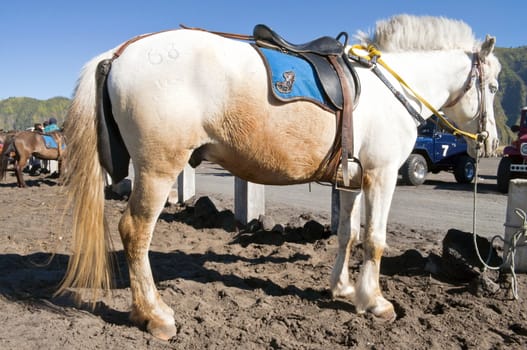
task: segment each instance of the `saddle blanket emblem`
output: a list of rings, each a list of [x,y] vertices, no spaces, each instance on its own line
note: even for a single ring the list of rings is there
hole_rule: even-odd
[[[315,70],[310,63],[301,57],[288,54],[276,50],[260,47],[258,48],[266,64],[272,88],[273,94],[280,100],[284,101],[303,100],[307,99],[322,105],[328,106],[324,91]]]
[[[42,135],[46,148],[54,149],[58,148],[58,144],[57,143],[53,137],[49,135]],[[62,142],[61,149],[65,149],[66,145],[63,143]]]

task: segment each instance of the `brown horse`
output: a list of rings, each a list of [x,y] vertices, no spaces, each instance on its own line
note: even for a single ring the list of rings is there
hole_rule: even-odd
[[[11,137],[15,135],[18,131],[1,131],[0,134],[0,155],[5,144],[9,141]]]
[[[42,134],[37,132],[27,131],[21,131],[7,138],[4,144],[1,155],[0,166],[0,179],[4,179],[9,161],[10,155],[14,153],[14,169],[16,174],[18,187],[26,187],[22,171],[31,156],[44,160],[59,160],[59,174],[61,174],[64,166],[64,157],[66,153],[64,138],[61,132],[58,131],[47,134]],[[54,147],[46,146],[45,135],[51,136],[55,143]]]
[[[12,130],[8,131],[4,131],[0,132],[0,158],[3,152],[4,148],[7,148],[7,144],[10,142],[12,137],[20,131],[16,130]],[[6,153],[7,159],[13,158],[12,157],[12,152],[11,151]],[[6,176],[2,173],[1,172],[0,177],[1,178],[2,178]],[[6,162],[6,165],[2,167],[5,170],[8,164]],[[0,159],[0,163],[3,158],[2,156],[2,159]]]

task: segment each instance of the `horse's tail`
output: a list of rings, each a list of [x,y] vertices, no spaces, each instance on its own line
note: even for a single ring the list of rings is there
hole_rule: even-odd
[[[70,258],[65,276],[56,294],[64,293],[68,288],[91,289],[91,294],[90,298],[93,303],[98,296],[98,289],[109,290],[111,286],[112,276],[112,267],[110,253],[112,246],[104,211],[105,191],[105,172],[99,161],[97,121],[96,107],[98,103],[98,95],[96,87],[96,75],[98,63],[102,60],[109,58],[110,53],[106,53],[92,60],[85,66],[77,83],[73,99],[68,111],[64,127],[65,137],[68,141],[68,165],[65,170],[63,179],[67,195],[66,210],[71,210],[72,220],[72,254]]]
[[[0,179],[3,180],[6,178],[7,168],[9,164],[9,160],[11,152],[15,152],[16,150],[14,145],[13,138],[8,138],[4,144],[0,157]]]

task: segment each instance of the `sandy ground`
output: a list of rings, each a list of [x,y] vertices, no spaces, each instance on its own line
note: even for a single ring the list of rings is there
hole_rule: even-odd
[[[513,300],[507,281],[497,284],[497,290],[477,288],[473,282],[456,280],[459,276],[446,274],[441,269],[442,241],[446,232],[438,230],[422,230],[399,224],[389,224],[387,239],[389,246],[382,261],[381,284],[385,297],[395,305],[398,317],[393,324],[380,324],[369,315],[358,315],[350,301],[331,298],[328,292],[329,278],[336,250],[336,239],[323,224],[329,219],[310,212],[300,212],[292,207],[274,207],[269,213],[279,229],[275,232],[254,228],[254,233],[236,226],[232,217],[232,202],[220,196],[211,197],[219,212],[213,220],[200,217],[195,206],[167,206],[158,221],[153,239],[150,258],[157,285],[163,298],[176,312],[177,337],[169,342],[159,341],[129,322],[127,314],[131,298],[127,270],[117,232],[117,224],[127,200],[115,198],[107,200],[108,217],[114,233],[120,273],[111,296],[101,299],[95,310],[74,304],[67,296],[54,297],[52,293],[64,274],[68,256],[68,216],[62,225],[60,214],[63,198],[54,180],[43,177],[29,179],[27,189],[14,188],[14,178],[9,176],[0,186],[0,349],[358,349],[527,349],[527,277],[518,275],[519,301]],[[350,265],[353,276],[358,274],[361,256],[360,243],[354,250]],[[497,273],[487,272],[486,277],[498,282]]]

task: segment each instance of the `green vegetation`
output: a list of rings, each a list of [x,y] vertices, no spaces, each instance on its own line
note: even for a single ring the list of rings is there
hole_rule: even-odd
[[[499,79],[500,90],[495,101],[495,110],[501,144],[509,144],[514,135],[506,125],[510,126],[518,123],[520,116],[520,111],[523,106],[527,106],[527,46],[523,46],[516,48],[496,48],[496,54],[502,65],[502,70]]]
[[[46,100],[41,100],[25,97],[12,97],[4,100],[0,100],[0,129],[9,130],[21,130],[30,127],[39,122],[41,123],[53,116],[56,118],[59,126],[63,123],[65,117],[70,103],[70,99],[63,97],[57,97]]]
[[[495,100],[495,112],[500,140],[502,145],[508,144],[514,136],[508,127],[518,123],[521,107],[527,105],[527,45],[516,48],[496,48],[496,54],[502,65],[502,71],[499,78],[500,89]],[[24,129],[32,126],[37,122],[41,122],[53,116],[62,124],[66,115],[70,100],[64,97],[57,97],[43,101],[26,97],[13,97],[0,101],[0,129]]]

